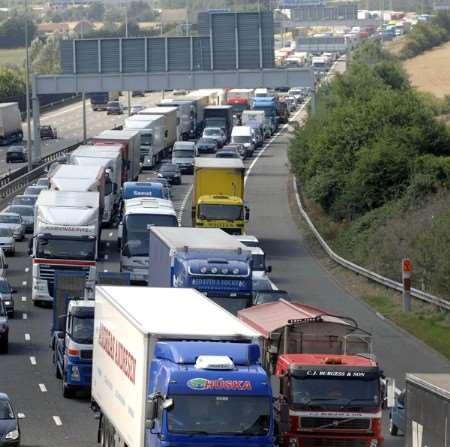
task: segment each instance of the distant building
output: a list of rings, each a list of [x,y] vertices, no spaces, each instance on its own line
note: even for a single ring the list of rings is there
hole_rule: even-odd
[[[92,32],[95,28],[95,27],[91,22],[84,20],[85,21],[80,21],[73,29],[74,32],[81,36],[88,33]]]
[[[57,32],[63,33],[71,31],[70,30],[70,26],[66,23],[39,23],[37,27],[38,33],[45,34],[51,34]]]
[[[186,22],[187,16],[187,11],[184,7],[180,9],[164,9],[162,10],[160,15],[161,19],[160,20],[163,25],[170,24],[178,24]]]

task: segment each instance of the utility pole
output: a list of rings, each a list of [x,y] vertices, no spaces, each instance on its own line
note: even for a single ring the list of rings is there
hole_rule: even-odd
[[[29,56],[28,17],[28,0],[25,0],[25,46],[26,50],[25,73],[26,95],[26,111],[27,133],[27,148],[28,170],[30,172],[33,168],[33,164],[32,143],[31,127],[30,104],[30,71]]]
[[[128,6],[126,1],[125,4],[125,37],[127,38],[129,37],[128,32]],[[127,93],[127,104],[128,116],[132,115],[131,114],[131,93],[129,90]]]

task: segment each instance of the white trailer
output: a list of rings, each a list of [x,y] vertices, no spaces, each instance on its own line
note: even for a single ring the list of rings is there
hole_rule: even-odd
[[[108,224],[112,221],[118,209],[120,201],[121,176],[122,172],[122,159],[121,148],[118,146],[105,146],[99,149],[94,146],[85,145],[79,147],[71,153],[70,158],[71,164],[82,166],[95,166],[104,167],[106,176],[105,181],[105,190],[103,218],[103,223]]]
[[[177,129],[178,125],[177,112],[177,107],[151,107],[143,110],[138,113],[138,115],[164,115],[164,151],[166,156],[171,150],[173,145],[177,139]]]
[[[99,236],[100,232],[99,192],[69,192],[45,190],[41,192],[35,205],[35,217],[32,256],[32,299],[35,304],[45,301],[49,302],[53,301],[55,281],[55,272],[63,270],[73,270],[85,272],[87,289],[93,291],[96,275],[96,259],[98,255]]]
[[[163,99],[158,105],[158,107],[177,107],[178,131],[178,140],[185,140],[192,136],[195,129],[195,104],[193,100],[185,100],[167,99]]]
[[[134,130],[139,131],[140,137],[140,159],[143,168],[152,168],[156,163],[162,159],[164,153],[165,143],[164,131],[165,127],[165,117],[162,115],[144,115],[136,114],[125,120],[125,129]]]
[[[22,124],[20,112],[18,105],[15,101],[11,103],[4,103],[0,104],[0,145],[6,145],[13,142],[17,141],[21,141],[23,137]]]
[[[158,341],[169,343],[174,341],[193,340],[208,342],[234,341],[260,343],[260,337],[258,333],[198,292],[192,289],[96,286],[92,376],[92,397],[101,410],[100,437],[104,436],[106,427],[108,434],[114,433],[119,442],[107,445],[126,445],[130,447],[144,447],[146,440],[146,433],[151,431],[146,424],[149,414],[148,397],[158,387],[150,382],[155,381],[149,373],[155,354],[155,346]],[[223,370],[224,378],[232,372]],[[161,380],[164,381],[165,374],[161,370]]]

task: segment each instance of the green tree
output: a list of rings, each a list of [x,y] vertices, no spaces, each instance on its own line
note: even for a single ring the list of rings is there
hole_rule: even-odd
[[[96,2],[91,3],[87,9],[87,10],[86,14],[88,19],[95,21],[102,21],[104,17],[105,11],[105,7],[103,3],[99,1],[94,1]]]
[[[51,74],[60,72],[60,43],[64,36],[59,33],[55,33],[49,36],[48,36],[45,42],[35,39],[31,47],[32,63],[32,71],[41,74]]]
[[[17,48],[25,46],[25,25],[26,21],[25,16],[21,16],[14,16],[0,24],[0,48]],[[28,44],[30,44],[36,34],[37,28],[35,24],[32,20],[28,20]]]
[[[24,75],[22,70],[16,67],[4,66],[0,66],[0,98],[7,98],[9,97],[23,95],[25,91]]]

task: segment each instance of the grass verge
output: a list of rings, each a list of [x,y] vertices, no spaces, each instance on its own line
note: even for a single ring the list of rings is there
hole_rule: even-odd
[[[0,65],[16,65],[20,67],[22,66],[24,61],[25,55],[25,48],[17,48],[15,49],[0,49]]]
[[[434,312],[423,312],[423,309],[407,313],[403,312],[401,306],[394,302],[390,297],[376,295],[378,296],[362,296],[361,298],[370,306],[382,315],[427,344],[450,360],[450,341],[448,316],[442,312],[438,313]]]

